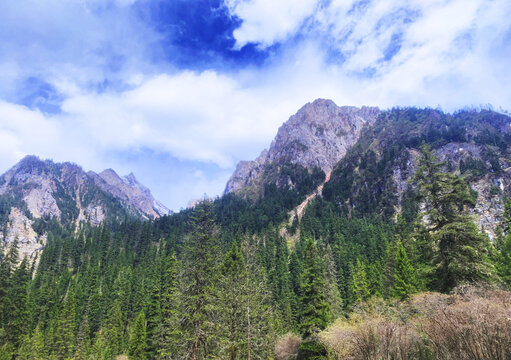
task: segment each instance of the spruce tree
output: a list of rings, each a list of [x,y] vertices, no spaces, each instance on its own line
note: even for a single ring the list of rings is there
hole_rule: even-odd
[[[27,326],[29,323],[30,315],[28,309],[28,283],[30,280],[30,273],[28,267],[28,261],[25,257],[19,266],[14,270],[9,278],[6,296],[4,304],[5,317],[4,319],[5,323],[4,327],[6,340],[12,344],[17,348],[23,335],[28,331]]]
[[[18,350],[16,359],[19,360],[45,359],[47,356],[46,351],[45,353],[44,339],[43,335],[39,327],[36,327],[32,335],[25,335]]]
[[[85,313],[82,318],[82,320],[79,326],[76,341],[77,343],[75,353],[75,360],[85,360],[88,356],[89,351],[91,346],[90,331],[88,324],[88,318],[87,316],[88,306],[86,306]]]
[[[307,338],[326,328],[330,319],[330,307],[326,301],[325,292],[325,286],[323,276],[323,269],[316,246],[313,240],[309,238],[306,242],[303,265],[304,269],[303,273],[301,289],[302,296],[301,301],[302,310],[299,327],[304,338]]]
[[[55,347],[54,353],[58,360],[68,359],[73,354],[75,342],[75,336],[74,332],[75,326],[75,316],[76,306],[74,289],[72,285],[70,285],[64,301],[63,308],[60,314],[57,322],[57,326],[55,330],[55,341],[54,345]]]
[[[300,314],[301,280],[303,269],[301,261],[298,256],[297,252],[296,250],[291,253],[289,264],[289,268],[291,287],[293,293],[292,300],[292,306],[293,316],[296,320]]]
[[[394,279],[392,295],[403,300],[407,299],[409,296],[417,291],[417,285],[415,277],[415,272],[409,260],[405,249],[400,240],[398,240],[397,245],[397,249],[395,258]]]
[[[16,238],[11,244],[8,251],[5,255],[0,257],[0,324],[4,324],[7,322],[9,314],[9,301],[8,292],[11,285],[11,276],[18,262],[18,241]]]
[[[293,324],[292,308],[291,308],[293,293],[292,295],[290,276],[288,264],[289,259],[288,258],[289,253],[285,239],[280,236],[276,231],[273,236],[273,240],[275,241],[275,253],[273,262],[274,266],[270,273],[270,279],[274,297],[277,307],[280,311],[284,327],[288,329],[293,328],[294,322]]]
[[[277,315],[273,307],[271,294],[267,286],[268,282],[266,273],[256,257],[257,251],[254,246],[246,242],[242,242],[245,261],[245,268],[244,272],[245,276],[243,290],[245,327],[243,331],[243,339],[239,358],[248,360],[257,359],[268,359],[272,358],[274,349],[272,345],[276,335],[276,328],[275,319]]]
[[[325,257],[326,258],[325,277],[325,293],[326,299],[330,307],[331,316],[334,319],[340,316],[342,312],[343,307],[343,303],[339,287],[340,278],[330,245],[327,245]]]
[[[149,300],[147,307],[147,318],[146,316],[147,324],[147,334],[148,342],[150,345],[150,350],[149,357],[153,359],[156,355],[157,348],[159,340],[158,337],[158,330],[160,325],[162,321],[161,300],[161,279],[158,272],[154,272],[149,280],[151,284],[151,289]]]
[[[168,360],[177,358],[179,351],[179,345],[183,338],[183,334],[180,328],[179,297],[180,295],[178,290],[179,282],[178,274],[179,272],[179,264],[174,251],[164,260],[164,272],[162,284],[162,293],[160,299],[160,305],[162,317],[162,321],[158,330],[157,359]]]
[[[148,359],[148,353],[149,349],[146,328],[146,320],[145,315],[143,309],[138,315],[135,323],[132,330],[129,345],[129,353],[130,359],[137,360],[144,360]]]
[[[214,222],[211,202],[205,200],[195,207],[191,220],[192,231],[185,245],[184,256],[185,266],[183,276],[183,328],[187,345],[186,356],[194,360],[213,354],[217,343],[216,338],[217,334],[215,320],[216,320],[218,291],[218,249],[216,233],[216,227]]]
[[[436,280],[436,289],[447,292],[457,285],[466,282],[472,282],[484,280],[491,280],[494,274],[494,268],[488,258],[489,240],[486,236],[479,232],[472,219],[464,214],[465,207],[474,203],[469,187],[463,178],[451,173],[441,172],[446,163],[439,162],[428,145],[422,144],[421,149],[421,155],[418,160],[418,166],[414,179],[418,187],[419,199],[425,205],[425,211],[422,218],[429,236],[432,241],[430,245],[432,257],[431,262],[435,270]]]
[[[105,339],[105,343],[109,348],[113,356],[120,354],[123,348],[124,336],[124,329],[123,316],[121,308],[121,304],[120,299],[116,299],[112,305],[108,313],[102,333]]]
[[[352,302],[355,304],[361,301],[365,301],[370,297],[369,284],[367,278],[366,268],[357,257],[356,266],[353,275],[352,286],[352,290],[351,292],[353,297]]]
[[[245,306],[247,293],[245,288],[246,284],[245,262],[242,254],[236,242],[235,242],[225,256],[221,268],[221,295],[220,300],[222,317],[221,326],[223,352],[225,357],[231,360],[237,359],[239,355],[241,343],[245,340],[244,332],[246,323],[246,308]]]
[[[509,287],[511,284],[511,233],[508,233],[505,237],[504,241],[500,247],[500,250],[498,256],[498,261],[497,265],[498,273],[503,282]]]

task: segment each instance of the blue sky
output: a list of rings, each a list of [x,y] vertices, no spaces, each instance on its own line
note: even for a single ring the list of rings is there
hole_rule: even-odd
[[[511,2],[507,0],[232,0],[19,0],[0,2],[0,170],[5,171],[26,154],[78,163],[88,170],[111,168],[122,174],[132,172],[166,205],[175,210],[206,194],[212,196],[219,195],[238,161],[254,158],[269,145],[279,126],[305,103],[320,97],[333,99],[338,105],[376,105],[384,108],[410,105],[440,107],[449,112],[464,107],[491,104],[496,108],[511,109]]]

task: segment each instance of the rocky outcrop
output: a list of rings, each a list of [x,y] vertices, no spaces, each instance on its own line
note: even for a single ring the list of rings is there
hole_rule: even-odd
[[[154,199],[149,189],[138,182],[133,173],[130,174],[121,178],[113,169],[107,169],[95,176],[93,175],[97,185],[102,189],[120,199],[126,204],[141,212],[145,216],[153,219],[165,215],[169,214],[169,210],[161,203]]]
[[[3,247],[8,249],[17,239],[19,248],[19,256],[20,260],[26,257],[30,260],[38,260],[39,254],[46,244],[47,237],[46,234],[39,236],[32,227],[33,221],[29,219],[20,209],[13,207],[9,213],[7,229],[3,240],[4,242]]]
[[[234,173],[226,185],[225,193],[238,192],[244,188],[255,183],[267,165],[273,163],[291,163],[300,165],[310,169],[318,166],[326,173],[330,172],[336,164],[357,141],[364,126],[373,124],[380,113],[379,109],[375,107],[364,107],[360,108],[348,106],[339,107],[331,100],[319,99],[305,105],[301,109],[279,128],[278,132],[269,149],[262,152],[260,156],[254,161],[243,161],[239,163]]]
[[[20,246],[20,256],[36,257],[36,253],[43,243],[44,234],[38,234],[31,228],[36,219],[55,219],[63,225],[77,225],[81,222],[87,221],[94,225],[100,224],[109,216],[117,217],[129,214],[146,219],[153,219],[171,212],[154,198],[149,190],[137,181],[133,174],[121,178],[111,168],[98,174],[92,172],[86,172],[76,164],[68,163],[54,163],[49,160],[41,160],[34,156],[27,156],[0,177],[0,195],[2,201],[12,205],[8,218],[6,214],[0,219],[2,238],[5,247],[9,247],[14,239],[18,239]]]
[[[511,197],[511,120],[509,116],[491,111],[462,111],[452,114],[446,114],[438,110],[410,108],[396,109],[382,111],[373,107],[339,107],[329,100],[320,99],[306,105],[281,126],[269,149],[263,151],[255,161],[241,161],[226,185],[225,192],[251,197],[264,196],[264,185],[272,183],[283,189],[294,188],[289,178],[277,173],[287,164],[298,164],[310,170],[317,167],[333,177],[323,183],[325,188],[309,193],[304,202],[291,212],[291,219],[302,212],[310,200],[319,194],[349,216],[362,216],[368,212],[395,219],[397,214],[409,216],[416,206],[422,206],[415,203],[413,179],[422,141],[427,142],[438,157],[445,165],[443,171],[452,172],[463,177],[469,183],[475,202],[474,206],[467,208],[477,226],[492,238],[496,237],[496,230],[501,224],[505,199]]]

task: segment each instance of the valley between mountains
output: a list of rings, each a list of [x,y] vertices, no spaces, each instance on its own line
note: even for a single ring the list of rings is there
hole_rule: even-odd
[[[332,100],[319,99],[303,106],[280,127],[272,143],[255,160],[239,162],[220,197],[200,200],[196,205],[173,214],[132,174],[122,177],[110,169],[97,174],[72,163],[58,163],[33,156],[25,157],[0,177],[0,359],[429,359],[509,359],[511,345],[511,116],[490,110],[461,110],[451,114],[435,109],[337,106]]]

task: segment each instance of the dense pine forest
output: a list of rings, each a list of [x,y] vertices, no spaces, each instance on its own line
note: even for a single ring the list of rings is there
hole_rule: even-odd
[[[78,227],[48,220],[39,224],[38,231],[48,233],[48,242],[37,264],[24,260],[19,264],[16,244],[0,259],[0,359],[342,359],[509,359],[511,325],[504,321],[510,297],[506,291],[511,285],[511,200],[506,202],[502,223],[493,239],[475,224],[470,212],[479,194],[469,185],[472,179],[504,171],[496,153],[505,154],[511,144],[510,136],[486,125],[494,121],[492,113],[461,112],[450,116],[435,110],[397,109],[384,113],[375,126],[364,131],[358,143],[335,168],[321,195],[310,202],[300,219],[293,211],[326,177],[321,170],[310,171],[295,164],[269,170],[262,195],[256,198],[229,194],[214,200],[202,200],[194,208],[146,222],[126,217],[124,221],[108,220],[99,226],[83,223]],[[470,345],[452,336],[448,346],[434,336],[439,334],[433,323],[422,323],[412,329],[405,327],[417,313],[431,314],[444,303],[445,325],[459,320],[469,337],[476,326],[470,327],[472,312],[455,308],[455,296],[461,296],[488,318],[495,316],[495,323],[486,324],[495,344],[486,345],[484,336],[472,337]],[[487,149],[484,162],[475,159],[455,162],[439,158],[437,150],[449,142],[473,142]],[[395,164],[407,166],[406,148],[417,152],[416,167],[399,202],[390,175]],[[274,177],[291,177],[293,186],[278,186]],[[355,346],[340,347],[342,335]],[[376,323],[371,314],[382,315]],[[466,131],[472,125],[477,131]]]

